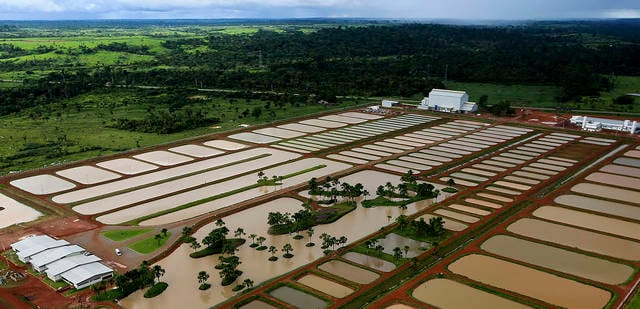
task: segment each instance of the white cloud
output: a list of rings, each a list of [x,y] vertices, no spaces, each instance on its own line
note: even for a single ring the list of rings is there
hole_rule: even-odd
[[[640,18],[640,9],[615,9],[613,10],[608,10],[606,11],[602,14],[604,18]]]

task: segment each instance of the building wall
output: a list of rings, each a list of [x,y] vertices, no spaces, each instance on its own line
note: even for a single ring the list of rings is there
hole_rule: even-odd
[[[437,93],[430,93],[429,98],[429,105],[435,109],[437,105],[437,110],[455,111],[453,112],[460,110],[463,104],[468,101],[468,95],[466,94],[458,96],[445,95],[441,95]]]

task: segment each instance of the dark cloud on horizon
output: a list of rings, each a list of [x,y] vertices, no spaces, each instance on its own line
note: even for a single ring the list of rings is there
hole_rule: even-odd
[[[0,0],[0,19],[77,19],[190,18],[287,18],[332,17],[399,18],[499,20],[542,19],[593,18],[640,18],[640,0],[615,0],[611,1],[593,0],[542,0],[532,1],[504,0],[489,0],[479,1],[457,0],[440,1],[428,0],[350,0],[185,0],[55,0]]]

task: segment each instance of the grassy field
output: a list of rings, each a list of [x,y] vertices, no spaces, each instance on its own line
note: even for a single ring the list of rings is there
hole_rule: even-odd
[[[101,234],[107,238],[108,238],[114,241],[121,241],[129,239],[149,232],[154,229],[149,228],[145,228],[147,229],[115,230],[102,232]]]
[[[466,91],[470,97],[470,101],[477,102],[482,95],[488,95],[488,104],[493,104],[505,101],[511,102],[515,106],[544,107],[555,107],[557,103],[556,97],[560,94],[559,88],[552,86],[507,85],[480,83],[467,83],[448,81],[445,84],[448,89]]]
[[[640,293],[639,293],[637,294],[636,294],[629,304],[628,303],[627,309],[640,309]]]
[[[143,239],[134,243],[128,245],[129,248],[133,250],[142,254],[147,254],[151,253],[155,251],[161,247],[169,240],[171,236],[171,232],[168,232],[165,237],[163,234],[156,234],[162,236],[158,239],[154,238],[156,236]]]
[[[80,96],[47,108],[38,107],[29,109],[14,115],[0,117],[0,158],[5,158],[0,166],[2,173],[30,169],[79,160],[155,145],[192,137],[215,133],[238,128],[240,124],[254,125],[292,117],[327,111],[332,108],[322,105],[300,102],[293,106],[288,104],[277,108],[275,104],[260,100],[228,99],[217,97],[209,97],[201,93],[190,93],[185,96],[200,95],[192,102],[185,98],[187,106],[193,110],[202,110],[212,117],[221,117],[221,124],[193,129],[171,134],[163,134],[132,132],[108,127],[117,118],[143,119],[151,110],[159,111],[168,110],[168,106],[153,104],[154,100],[161,100],[166,94],[158,90],[152,94],[138,89],[130,90],[122,89],[111,92],[104,91]],[[68,141],[63,149],[67,154],[57,157],[51,157],[51,146],[61,139]],[[242,117],[243,110],[261,107],[264,112],[257,118],[252,116]],[[347,101],[333,108],[353,106],[356,101]]]

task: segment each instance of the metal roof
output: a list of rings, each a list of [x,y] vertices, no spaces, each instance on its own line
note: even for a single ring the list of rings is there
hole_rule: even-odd
[[[112,269],[99,262],[88,263],[90,264],[81,265],[63,273],[61,275],[64,279],[73,284],[76,285],[93,277],[106,274],[113,272]]]
[[[10,246],[17,251],[19,256],[24,257],[29,257],[45,250],[48,249],[64,246],[70,244],[65,240],[56,240],[46,235],[41,235],[35,236],[28,237],[15,243]]]
[[[77,245],[69,245],[45,250],[32,256],[30,262],[34,267],[40,267],[65,257],[69,255],[76,254],[85,251],[85,249]]]
[[[430,97],[433,94],[443,96],[457,97],[460,98],[468,93],[464,92],[465,91],[459,91],[440,89],[433,89],[429,94]]]
[[[76,256],[67,257],[54,262],[48,265],[47,274],[50,278],[58,275],[79,266],[91,263],[100,261],[101,259],[100,257],[93,255],[74,255]]]

